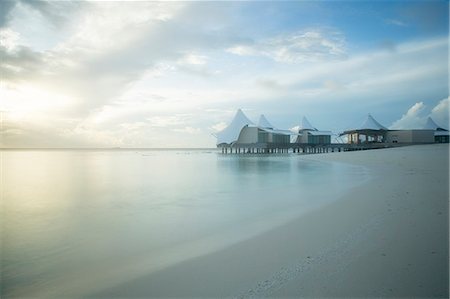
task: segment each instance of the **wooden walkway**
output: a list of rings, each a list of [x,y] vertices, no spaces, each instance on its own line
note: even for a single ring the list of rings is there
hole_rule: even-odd
[[[252,144],[243,144],[223,145],[218,145],[223,154],[265,154],[288,153],[303,153],[307,154],[318,153],[340,152],[347,151],[353,151],[375,149],[413,145],[410,143],[370,143],[352,144],[342,143],[320,144],[307,144],[291,143],[287,144],[265,143],[256,143]]]

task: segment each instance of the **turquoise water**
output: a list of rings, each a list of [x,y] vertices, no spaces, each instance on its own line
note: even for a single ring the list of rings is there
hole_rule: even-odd
[[[2,158],[1,247],[2,294],[8,296],[66,297],[86,295],[197,256],[216,250],[245,239],[288,221],[334,200],[345,191],[367,179],[367,174],[364,168],[344,164],[307,161],[294,154],[263,156],[223,155],[214,150],[114,150],[32,151],[1,151]]]

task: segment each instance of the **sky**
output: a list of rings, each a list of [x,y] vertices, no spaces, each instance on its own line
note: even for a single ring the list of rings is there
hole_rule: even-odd
[[[383,125],[393,129],[419,129],[430,115],[440,126],[448,128],[449,116],[449,78],[448,71],[449,5],[447,1],[376,1],[204,2],[170,2],[124,1],[120,2],[44,1],[0,1],[0,75],[1,147],[146,147],[159,148],[214,147],[217,141],[213,135],[229,123],[239,107],[255,122],[262,113],[276,128],[287,129],[297,126],[305,115],[316,128],[338,133],[361,124],[369,113]]]

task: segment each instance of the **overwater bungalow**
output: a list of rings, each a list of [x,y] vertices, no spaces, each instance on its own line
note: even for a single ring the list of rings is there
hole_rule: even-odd
[[[421,129],[391,130],[382,125],[369,114],[368,115],[364,122],[358,128],[345,131],[339,135],[347,135],[347,143],[352,144],[369,144],[382,143],[388,146],[391,144],[416,144],[435,143],[435,132],[433,129],[425,128]]]
[[[217,138],[217,147],[222,149],[222,153],[285,153],[291,151],[295,153],[315,153],[339,151],[349,151],[401,146],[412,144],[439,143],[449,142],[449,131],[439,126],[430,118],[422,129],[399,130],[390,130],[378,122],[369,114],[359,127],[344,131],[340,136],[346,135],[347,143],[331,143],[332,131],[320,131],[309,122],[307,118],[303,117],[301,125],[290,131],[275,128],[264,115],[260,116],[257,124],[251,121],[239,108],[230,124],[223,130],[215,134]]]
[[[287,130],[281,130],[274,127],[267,119],[264,115],[261,115],[257,126],[243,113],[241,109],[238,109],[231,123],[223,130],[216,134],[217,140],[217,146],[221,148],[225,152],[234,148],[236,152],[262,152],[266,152],[283,151],[287,149],[290,142],[290,138],[291,132]]]
[[[221,147],[230,146],[237,142],[240,134],[243,128],[250,126],[255,127],[255,124],[243,113],[241,109],[238,109],[234,117],[228,126],[221,131],[216,134],[217,142],[217,146]]]
[[[311,124],[305,116],[304,116],[300,125],[296,127],[292,130],[294,133],[292,140],[293,143],[302,144],[331,144],[331,139],[332,131],[320,131]]]
[[[340,134],[340,136],[347,135],[347,143],[351,144],[372,143],[381,143],[385,142],[388,129],[377,121],[369,114],[368,114],[365,120],[359,127],[352,129],[347,130]]]

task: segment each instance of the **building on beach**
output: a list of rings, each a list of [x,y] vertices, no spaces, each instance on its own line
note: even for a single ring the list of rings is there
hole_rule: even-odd
[[[340,136],[347,135],[347,143],[351,144],[374,143],[384,143],[386,140],[386,134],[389,130],[377,121],[369,114],[368,114],[365,120],[359,127],[352,129],[347,130],[340,134]]]
[[[434,142],[437,143],[449,143],[449,131],[437,125],[434,120],[430,117],[428,117],[426,124],[425,124],[423,129],[428,130],[432,130],[434,134]]]
[[[308,144],[331,144],[331,139],[332,131],[320,131],[311,124],[306,117],[303,117],[300,125],[296,127],[292,130],[294,134],[292,140],[293,143]]]

